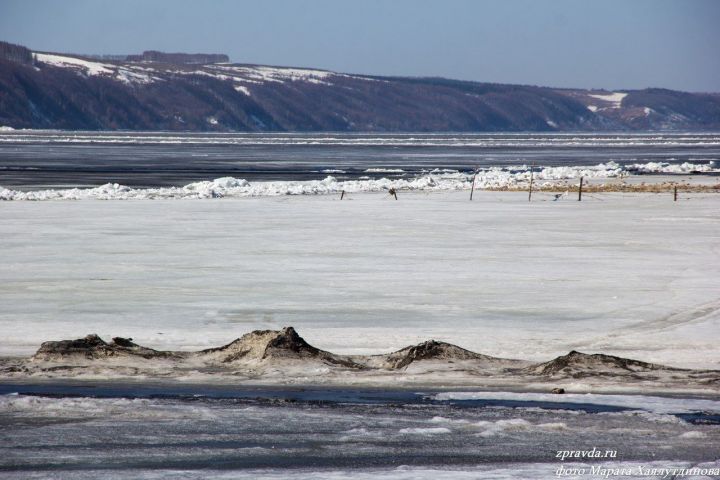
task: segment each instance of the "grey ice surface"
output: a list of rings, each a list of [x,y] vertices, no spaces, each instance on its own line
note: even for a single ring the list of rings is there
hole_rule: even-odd
[[[720,457],[720,430],[717,425],[694,425],[672,415],[633,410],[588,412],[578,409],[561,410],[552,408],[492,406],[481,407],[405,402],[331,402],[323,401],[288,403],[269,399],[197,397],[145,398],[43,397],[20,395],[1,395],[0,400],[0,475],[4,478],[129,478],[235,478],[239,476],[277,478],[290,475],[342,478],[375,474],[384,478],[471,478],[483,470],[489,470],[500,479],[524,472],[532,478],[552,478],[557,467],[579,461],[556,459],[558,450],[616,451],[616,457],[585,459],[587,465],[616,464],[674,466],[717,462]]]

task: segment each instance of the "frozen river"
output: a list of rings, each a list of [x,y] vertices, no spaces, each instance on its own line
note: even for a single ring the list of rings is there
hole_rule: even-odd
[[[82,337],[89,333],[127,337],[151,348],[193,350],[225,344],[252,330],[294,326],[311,345],[340,354],[386,353],[433,338],[493,356],[545,361],[573,350],[611,354],[680,367],[720,369],[717,341],[720,331],[720,203],[716,192],[669,194],[587,193],[582,202],[537,191],[530,204],[524,192],[492,192],[486,188],[524,188],[530,173],[522,164],[536,163],[535,182],[561,180],[570,192],[581,176],[590,183],[658,181],[659,177],[632,174],[663,173],[665,181],[686,180],[713,186],[717,181],[720,138],[715,134],[591,135],[198,135],[62,132],[9,132],[0,137],[0,196],[0,235],[0,355],[31,355],[43,341]],[[664,469],[699,468],[682,478],[700,478],[719,469],[718,398],[708,384],[703,398],[693,398],[686,383],[671,396],[647,396],[641,384],[627,383],[628,395],[581,394],[593,380],[566,378],[564,395],[547,394],[547,385],[531,384],[526,391],[487,391],[481,378],[472,377],[464,391],[443,390],[442,371],[436,389],[417,383],[418,392],[389,383],[384,388],[241,385],[238,376],[177,381],[138,377],[136,384],[115,378],[57,379],[17,376],[0,384],[0,478],[122,478],[383,479],[559,478],[623,477],[670,478]],[[557,460],[558,451],[615,452],[613,457]],[[110,181],[151,190],[109,184],[92,190],[51,191],[47,188],[97,186]],[[280,370],[288,382],[307,380]],[[477,188],[472,203],[468,199],[471,180]],[[390,187],[399,189],[397,201],[387,193]],[[476,166],[485,167],[475,180],[471,173]]]
[[[254,329],[277,329],[292,324],[312,345],[338,353],[380,353],[435,337],[489,355],[545,360],[573,349],[614,354],[678,366],[719,369],[717,338],[720,328],[720,283],[716,275],[720,259],[720,210],[715,195],[697,195],[676,203],[667,195],[603,194],[580,203],[573,200],[528,202],[525,193],[476,192],[472,203],[465,192],[402,193],[397,202],[385,194],[354,194],[342,201],[335,195],[196,200],[20,202],[0,202],[0,284],[0,354],[30,354],[47,339],[76,338],[92,332],[108,338],[118,334],[150,347],[190,349],[220,345]]]

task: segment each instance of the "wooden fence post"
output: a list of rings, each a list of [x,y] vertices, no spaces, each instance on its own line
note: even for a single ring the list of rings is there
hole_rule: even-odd
[[[534,164],[531,165],[530,178],[529,191],[528,198],[528,202],[532,201],[531,200],[533,184],[533,176]]]
[[[471,188],[470,201],[474,200],[473,199],[473,196],[475,184],[476,177],[478,172],[476,170],[473,176]]]
[[[581,201],[582,199],[582,193],[583,183],[584,177],[581,176],[579,186],[578,197],[578,201]]]

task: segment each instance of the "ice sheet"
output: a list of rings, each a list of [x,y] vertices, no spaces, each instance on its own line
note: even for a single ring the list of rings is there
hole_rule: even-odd
[[[558,467],[625,466],[638,470],[640,466],[661,468],[700,466],[718,469],[716,447],[720,433],[715,425],[694,425],[671,417],[672,421],[624,413],[614,414],[532,408],[459,408],[448,405],[333,403],[274,403],[205,398],[77,398],[0,395],[0,470],[5,478],[397,478],[553,478]],[[606,457],[558,460],[557,451],[579,451],[616,452],[618,461],[609,462]]]
[[[277,329],[293,324],[312,345],[338,353],[382,353],[435,337],[488,355],[544,361],[572,350],[613,354],[676,366],[719,368],[717,343],[720,302],[717,277],[720,214],[715,196],[699,196],[677,203],[666,195],[609,194],[582,202],[527,202],[526,193],[475,192],[475,201],[468,202],[468,192],[402,193],[397,202],[386,194],[352,194],[341,202],[337,196],[267,197],[204,201],[62,202],[5,202],[0,205],[0,273],[0,354],[31,354],[44,340],[73,338],[94,332],[106,338],[123,335],[149,347],[192,349],[221,345],[253,329]]]

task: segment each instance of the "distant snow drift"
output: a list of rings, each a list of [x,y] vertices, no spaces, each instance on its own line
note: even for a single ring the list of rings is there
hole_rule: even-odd
[[[321,180],[294,181],[250,182],[244,179],[225,177],[209,181],[196,182],[180,187],[136,189],[114,183],[86,189],[43,190],[23,192],[0,187],[0,200],[70,200],[93,199],[109,200],[146,199],[194,199],[294,195],[313,195],[386,191],[392,188],[396,190],[440,191],[470,189],[473,179],[473,173],[454,170],[440,170],[436,169],[410,179],[392,179],[384,178],[341,181],[331,175]],[[532,172],[535,182],[577,179],[581,177],[600,179],[611,178],[634,173],[668,173],[672,174],[707,173],[720,171],[713,162],[698,164],[693,163],[671,164],[664,162],[655,162],[622,166],[614,161],[593,166],[577,166],[547,167]],[[526,166],[516,168],[506,167],[495,167],[479,170],[475,179],[475,188],[502,189],[528,184],[532,170]],[[366,172],[399,172],[400,170],[367,169]]]

